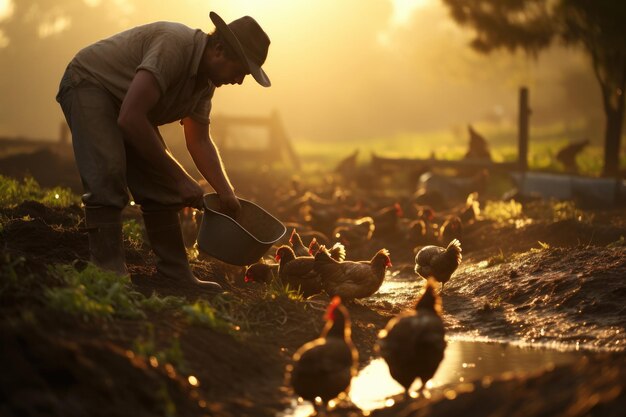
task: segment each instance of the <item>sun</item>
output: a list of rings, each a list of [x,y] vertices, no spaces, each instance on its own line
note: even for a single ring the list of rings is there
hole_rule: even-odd
[[[0,21],[1,21],[11,16],[13,12],[14,6],[13,1],[11,0],[0,0]]]
[[[426,6],[432,0],[392,0],[393,8],[392,23],[400,25],[407,23],[407,22],[414,11],[419,8]]]

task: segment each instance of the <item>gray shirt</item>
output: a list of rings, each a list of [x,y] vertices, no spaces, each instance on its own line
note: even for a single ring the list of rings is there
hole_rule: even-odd
[[[192,29],[182,24],[169,22],[156,22],[133,28],[97,42],[79,51],[70,64],[73,72],[82,78],[100,85],[110,92],[121,105],[130,84],[139,69],[150,71],[156,79],[161,91],[161,98],[148,117],[157,126],[175,121],[188,116],[201,123],[208,124],[212,97],[216,86],[210,83],[196,87],[197,72],[207,41],[207,35],[199,29]]]

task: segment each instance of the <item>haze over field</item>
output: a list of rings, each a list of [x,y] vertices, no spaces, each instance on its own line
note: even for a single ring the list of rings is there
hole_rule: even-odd
[[[515,123],[517,115],[517,92],[520,85],[530,86],[534,123],[560,123],[577,126],[599,143],[602,137],[602,111],[599,91],[588,60],[579,52],[554,49],[534,60],[523,55],[494,54],[489,56],[478,55],[467,46],[469,35],[452,21],[440,0],[231,0],[156,2],[141,0],[0,0],[0,136],[21,136],[37,138],[56,138],[63,117],[54,97],[64,67],[79,49],[91,43],[130,27],[157,20],[177,21],[208,31],[213,29],[207,14],[213,9],[228,22],[246,14],[255,17],[271,37],[272,43],[265,68],[273,83],[272,88],[264,89],[248,79],[242,86],[227,86],[218,90],[214,100],[214,114],[268,115],[272,110],[278,110],[293,140],[361,140],[437,130],[463,131],[467,123]]]

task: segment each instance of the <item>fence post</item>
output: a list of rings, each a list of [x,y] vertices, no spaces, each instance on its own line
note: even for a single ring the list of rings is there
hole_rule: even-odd
[[[519,108],[518,153],[518,162],[520,170],[523,172],[527,171],[528,167],[528,152],[529,130],[529,118],[531,114],[531,110],[528,104],[528,97],[529,93],[527,87],[521,87],[519,95]]]

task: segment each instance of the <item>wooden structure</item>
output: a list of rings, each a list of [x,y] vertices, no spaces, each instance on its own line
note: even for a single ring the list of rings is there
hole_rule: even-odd
[[[439,160],[434,158],[423,159],[407,158],[391,158],[383,157],[373,154],[371,162],[372,168],[379,172],[402,169],[408,170],[419,171],[435,168],[476,169],[484,168],[497,171],[517,171],[526,172],[528,168],[529,121],[531,112],[528,102],[529,93],[527,87],[521,87],[519,95],[518,138],[518,160],[514,162],[496,162],[486,159]]]
[[[224,160],[237,163],[244,161],[252,161],[258,164],[270,164],[280,162],[286,163],[299,170],[301,166],[299,159],[294,150],[277,111],[273,111],[269,117],[232,116],[220,115],[211,116],[211,124],[212,136],[218,146],[221,155]],[[260,138],[258,132],[255,138],[238,138],[236,129],[248,128],[265,131],[265,138]]]

